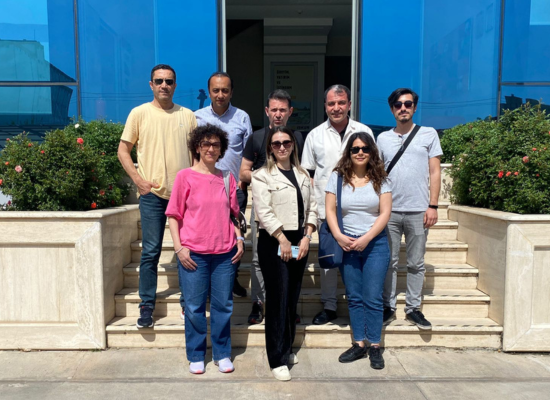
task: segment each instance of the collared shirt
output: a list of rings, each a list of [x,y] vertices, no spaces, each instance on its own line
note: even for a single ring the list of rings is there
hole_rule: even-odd
[[[365,132],[374,137],[371,129],[365,125],[353,120],[350,118],[343,140],[340,134],[331,124],[329,119],[311,131],[306,138],[302,155],[301,166],[309,170],[315,170],[314,183],[319,216],[320,219],[325,219],[325,190],[329,179],[332,172],[339,160],[350,136],[354,133],[359,132]]]
[[[195,115],[199,126],[210,124],[217,126],[222,129],[228,134],[229,146],[222,159],[216,163],[216,167],[223,170],[229,170],[232,174],[237,182],[239,181],[239,173],[242,157],[243,150],[249,137],[252,133],[252,128],[249,116],[246,112],[235,107],[230,104],[225,113],[220,116],[214,111],[211,105],[195,111]]]

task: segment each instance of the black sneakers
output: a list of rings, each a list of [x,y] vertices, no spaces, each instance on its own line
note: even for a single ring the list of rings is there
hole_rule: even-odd
[[[140,309],[140,318],[138,318],[136,325],[137,328],[149,328],[154,326],[154,322],[152,317],[153,311],[153,309],[149,307],[145,306],[141,306]]]
[[[249,316],[248,317],[248,324],[252,325],[253,324],[258,324],[262,322],[264,318],[263,307],[263,306],[260,302],[256,301],[254,301],[252,306],[252,310]]]
[[[367,348],[359,346],[357,343],[353,343],[351,348],[347,350],[343,353],[340,356],[338,360],[342,363],[348,363],[363,358],[367,352]]]
[[[324,310],[318,313],[313,319],[312,323],[315,325],[323,325],[337,318],[337,315],[335,311],[324,309]]]
[[[428,330],[432,329],[432,326],[430,322],[426,320],[422,312],[418,310],[415,310],[407,314],[405,319],[409,322],[417,326],[419,329]]]
[[[383,316],[383,326],[385,326],[389,325],[392,321],[396,320],[396,312],[390,307],[384,307]]]
[[[237,279],[235,277],[233,289],[232,291],[234,296],[239,297],[245,297],[247,296],[247,292],[245,288],[241,286]]]
[[[368,353],[370,361],[371,368],[376,369],[383,369],[385,365],[384,360],[382,356],[381,349],[380,347],[375,347],[371,346],[368,351]]]

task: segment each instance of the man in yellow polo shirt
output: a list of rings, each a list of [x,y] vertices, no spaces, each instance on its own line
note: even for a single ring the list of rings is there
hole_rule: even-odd
[[[152,68],[150,85],[154,97],[153,101],[134,108],[129,115],[119,144],[118,157],[122,165],[139,190],[140,195],[139,206],[141,217],[142,237],[142,252],[140,264],[139,294],[141,299],[140,308],[140,317],[135,325],[139,328],[152,327],[154,323],[152,316],[156,300],[158,262],[160,257],[166,221],[165,213],[173,184],[178,171],[191,166],[192,158],[188,150],[187,143],[189,134],[198,124],[192,111],[176,104],[172,101],[176,85],[176,73],[170,65],[161,64]],[[136,169],[129,153],[137,144],[138,169]]]

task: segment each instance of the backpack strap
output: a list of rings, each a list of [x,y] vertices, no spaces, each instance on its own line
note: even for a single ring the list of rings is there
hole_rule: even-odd
[[[415,126],[403,144],[400,149],[393,158],[388,167],[386,171],[388,175],[389,175],[391,171],[399,160],[407,148],[410,143],[421,127],[420,125],[415,125]]]

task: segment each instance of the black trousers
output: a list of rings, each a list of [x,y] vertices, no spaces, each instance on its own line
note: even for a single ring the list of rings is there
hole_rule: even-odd
[[[276,368],[287,364],[296,332],[296,312],[305,268],[307,264],[307,256],[298,261],[294,258],[285,263],[277,254],[279,245],[278,241],[267,233],[264,229],[259,229],[258,248],[259,263],[264,279],[266,294],[265,338],[268,361],[271,368]],[[297,245],[303,236],[302,231],[285,231],[285,235],[292,245]]]

